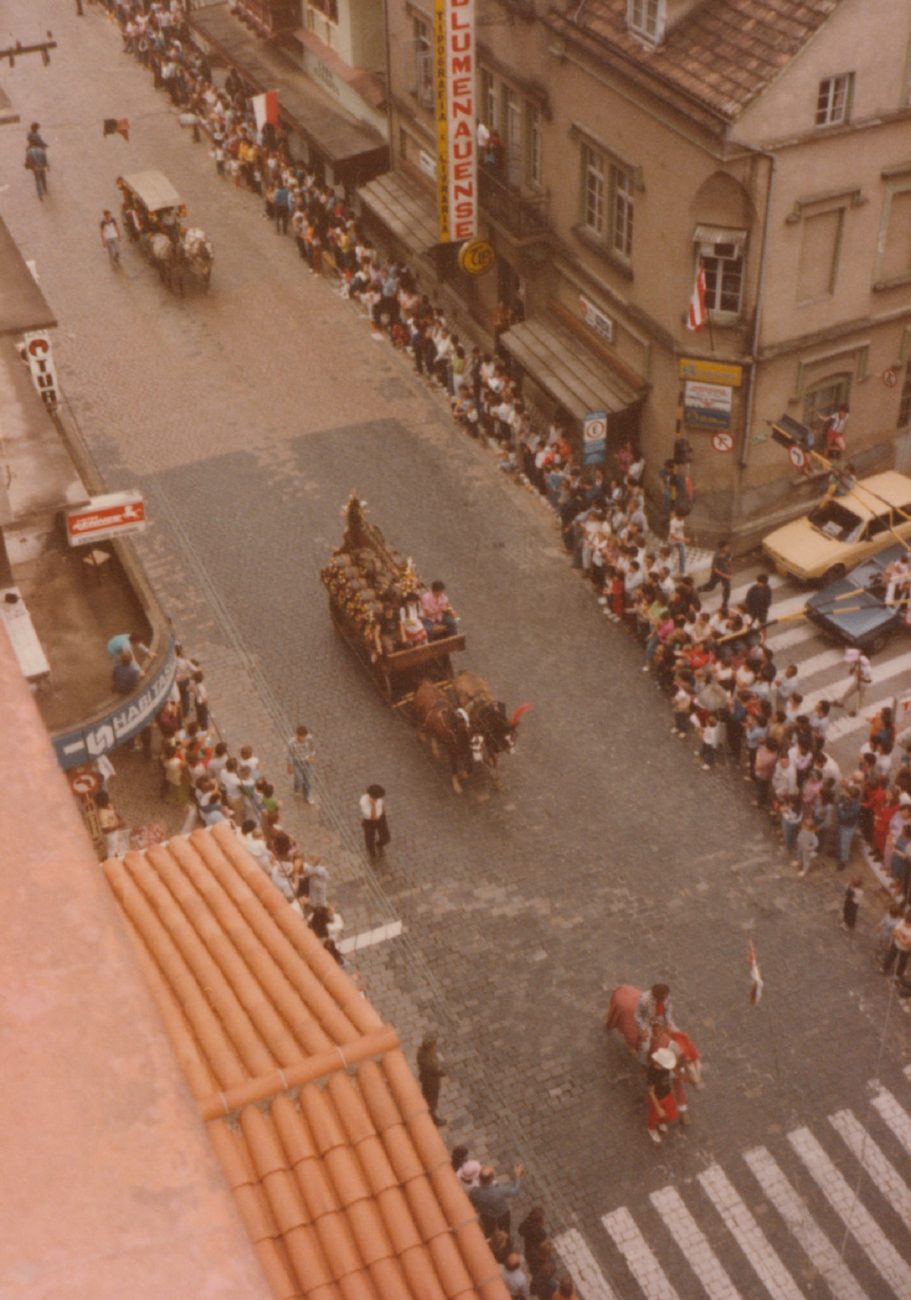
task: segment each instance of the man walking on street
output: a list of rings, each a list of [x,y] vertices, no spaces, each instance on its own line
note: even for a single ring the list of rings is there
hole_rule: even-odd
[[[100,225],[100,235],[101,243],[108,253],[113,266],[119,264],[120,256],[120,231],[117,221],[109,210],[104,210]]]
[[[30,144],[26,152],[25,167],[33,172],[38,196],[42,201],[48,190],[47,179],[47,173],[49,165],[46,149],[42,144]]]
[[[872,671],[869,659],[857,648],[851,647],[844,652],[844,661],[849,667],[849,685],[838,702],[847,712],[853,718],[862,707],[865,689],[872,681]]]
[[[769,574],[765,573],[760,573],[753,584],[748,589],[744,601],[745,608],[751,617],[758,626],[764,627],[767,622],[772,599]]]
[[[432,1120],[439,1127],[446,1126],[447,1120],[438,1114],[438,1108],[441,1080],[446,1074],[442,1060],[437,1049],[437,1037],[433,1034],[429,1034],[424,1037],[417,1054],[417,1067],[421,1090],[429,1109]]]
[[[372,861],[382,852],[391,839],[386,816],[385,805],[385,789],[377,784],[371,784],[361,798],[359,804],[367,854]]]
[[[730,597],[733,568],[730,543],[721,542],[713,556],[710,580],[698,588],[699,592],[711,591],[720,583],[722,590],[722,600],[721,609],[722,613],[727,613]]]

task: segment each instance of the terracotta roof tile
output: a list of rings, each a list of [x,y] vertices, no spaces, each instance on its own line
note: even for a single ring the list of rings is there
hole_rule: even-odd
[[[448,1230],[447,1220],[439,1203],[435,1200],[432,1187],[427,1178],[422,1176],[409,1180],[404,1189],[406,1199],[422,1239],[427,1243]]]
[[[229,827],[222,826],[105,864],[105,873],[130,925],[150,984],[266,1277],[280,1300],[509,1300],[502,1278],[396,1037],[246,853]]]
[[[293,1300],[301,1295],[300,1289],[294,1279],[291,1265],[284,1247],[275,1241],[266,1239],[255,1245],[256,1253],[264,1273],[275,1295],[280,1300]]]
[[[308,1295],[315,1294],[325,1290],[327,1294],[336,1295],[330,1267],[315,1230],[309,1226],[299,1226],[284,1236],[284,1245],[291,1260],[297,1277],[307,1279]]]
[[[548,21],[560,32],[580,34],[609,56],[617,55],[628,67],[646,72],[650,79],[701,103],[712,115],[731,121],[781,72],[833,12],[841,0],[705,0],[671,28],[662,44],[654,48],[644,43],[626,28],[627,0],[588,0],[584,6],[570,0],[561,12],[552,12]]]

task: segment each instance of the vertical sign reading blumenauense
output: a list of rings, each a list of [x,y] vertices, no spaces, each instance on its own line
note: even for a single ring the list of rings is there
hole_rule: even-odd
[[[437,135],[437,176],[440,243],[458,242],[477,238],[477,165],[475,123],[475,97],[474,0],[435,0],[434,47],[435,102]]]

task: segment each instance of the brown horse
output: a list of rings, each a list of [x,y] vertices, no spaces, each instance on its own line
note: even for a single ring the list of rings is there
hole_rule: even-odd
[[[414,692],[413,705],[418,725],[418,735],[420,739],[429,736],[433,753],[437,755],[441,746],[449,757],[453,790],[457,793],[462,793],[460,775],[471,772],[473,739],[468,714],[451,701],[443,689],[429,679],[424,678]]]
[[[613,990],[604,1022],[605,1028],[608,1032],[615,1030],[624,1038],[630,1053],[645,1064],[654,1052],[662,1047],[670,1045],[679,1056],[689,1079],[697,1087],[702,1087],[702,1070],[699,1052],[687,1035],[677,1031],[670,1031],[663,1025],[657,1022],[652,1024],[647,1050],[640,1030],[635,1018],[635,1012],[642,992],[637,986],[622,985]]]

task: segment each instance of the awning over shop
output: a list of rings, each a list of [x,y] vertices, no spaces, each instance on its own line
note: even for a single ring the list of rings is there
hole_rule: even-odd
[[[579,340],[547,319],[534,318],[513,326],[501,336],[501,343],[533,380],[543,388],[573,416],[580,420],[593,411],[606,411],[610,416],[631,407],[643,397],[643,391],[632,387],[606,365],[598,361]]]
[[[45,329],[56,325],[57,321],[5,224],[0,220],[0,335],[20,335],[28,331]]]
[[[359,196],[364,205],[370,209],[396,237],[412,248],[425,250],[439,243],[439,235],[436,204],[432,194],[400,171],[390,171],[359,188]]]
[[[311,140],[315,148],[335,166],[360,167],[362,171],[379,170],[386,162],[386,141],[377,131],[342,110],[334,100],[317,86],[280,51],[272,48],[250,34],[232,14],[227,2],[189,11],[189,25],[205,42],[209,43],[259,91],[278,90],[281,111],[290,124]]]

